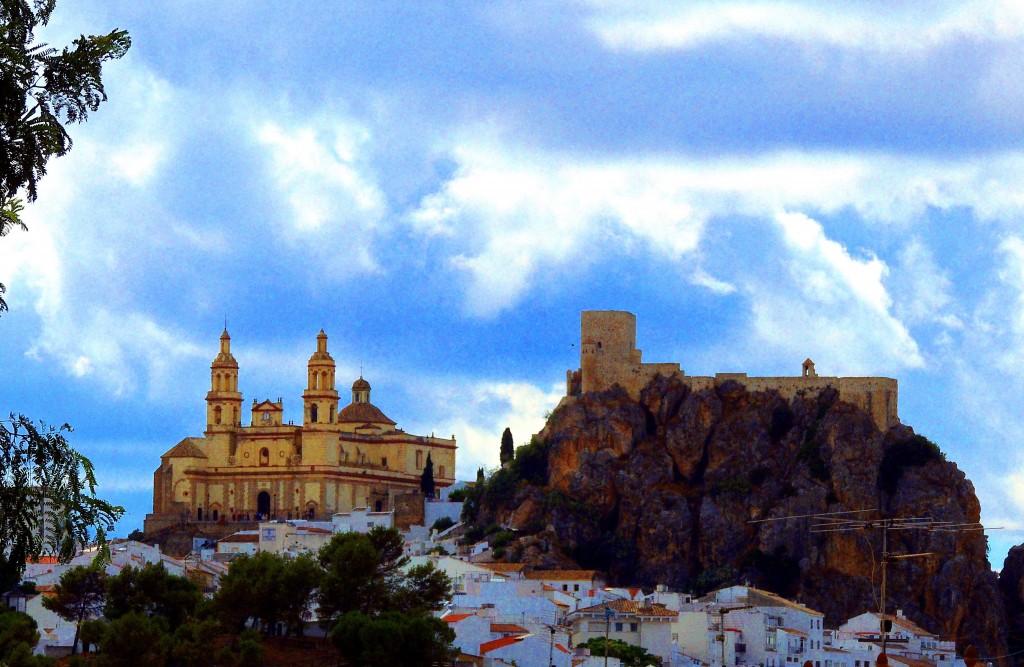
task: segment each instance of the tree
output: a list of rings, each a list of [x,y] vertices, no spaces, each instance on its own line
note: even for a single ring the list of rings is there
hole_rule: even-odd
[[[170,574],[162,563],[148,564],[141,568],[124,567],[118,575],[108,579],[104,616],[109,620],[115,620],[131,612],[137,612],[148,616],[157,615],[166,618],[171,634],[192,615],[203,598],[198,586],[187,578]]]
[[[27,645],[30,649],[38,643],[40,637],[35,620],[29,615],[11,610],[4,606],[0,605],[0,664],[4,664],[18,645]]]
[[[213,600],[213,613],[234,633],[241,633],[250,617],[268,633],[272,633],[278,622],[284,622],[289,633],[302,634],[303,617],[309,609],[314,592],[320,584],[322,571],[316,559],[309,555],[303,555],[291,560],[272,552],[261,552],[253,556],[243,556],[233,560],[227,574],[222,578],[220,586]]]
[[[421,490],[425,497],[433,498],[434,496],[435,488],[432,459],[430,453],[428,452],[426,463],[422,473],[420,482]]]
[[[352,610],[341,616],[330,635],[341,656],[353,667],[429,667],[436,664],[448,664],[454,658],[452,644],[455,638],[455,631],[444,621],[425,614],[407,614],[391,611],[375,617]]]
[[[0,5],[0,237],[15,228],[26,229],[21,219],[23,203],[18,196],[21,190],[29,202],[36,201],[38,181],[46,174],[46,164],[51,157],[64,156],[70,149],[73,141],[63,125],[82,122],[107,99],[101,76],[103,63],[123,57],[132,43],[126,30],[114,30],[105,35],[80,36],[71,46],[58,49],[35,41],[35,31],[49,22],[57,0],[4,0]],[[3,299],[4,287],[0,284],[0,313],[8,308]]]
[[[403,570],[410,560],[403,554],[403,539],[397,530],[377,526],[366,534],[348,533],[336,535],[319,551],[318,558],[325,572],[318,592],[319,614],[325,627],[333,627],[339,617],[349,612],[357,612],[372,617],[391,610],[415,615],[438,609],[450,595],[450,581],[446,575],[432,566],[428,568],[412,568],[408,576]]]
[[[166,664],[170,638],[168,632],[166,620],[158,616],[148,616],[140,612],[132,611],[109,623],[100,642],[99,660],[96,662],[102,667],[135,667],[142,665],[157,667]]]
[[[54,596],[43,599],[43,606],[59,615],[63,619],[73,622],[77,625],[72,647],[72,654],[76,653],[82,622],[99,615],[105,604],[107,574],[96,565],[88,567],[78,566],[71,568],[64,572],[55,586]]]
[[[7,590],[19,580],[27,560],[48,553],[57,555],[62,562],[67,562],[75,555],[79,546],[94,537],[105,546],[105,534],[124,513],[124,509],[101,500],[95,496],[96,480],[91,462],[72,448],[63,435],[72,429],[66,424],[56,429],[41,423],[38,427],[23,415],[10,414],[10,420],[0,420],[0,544],[7,545],[0,553],[0,591]],[[45,520],[47,531],[42,531]]]
[[[654,656],[641,647],[630,644],[620,640],[610,639],[608,643],[608,656],[618,658],[622,663],[623,667],[644,667],[661,664],[661,659]],[[589,648],[592,655],[605,655],[605,637],[593,637],[588,642],[579,644],[577,648]]]
[[[506,427],[501,437],[500,454],[500,462],[503,466],[513,460],[514,456],[514,440],[510,428]]]

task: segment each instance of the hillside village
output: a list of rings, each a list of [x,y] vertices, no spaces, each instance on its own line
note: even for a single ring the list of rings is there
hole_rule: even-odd
[[[489,537],[474,544],[462,544],[463,524],[457,523],[441,531],[417,524],[402,531],[410,568],[428,561],[447,574],[453,583],[452,601],[437,615],[455,631],[459,665],[593,667],[604,664],[604,657],[576,647],[594,637],[606,637],[644,648],[665,667],[786,667],[810,662],[813,667],[867,667],[875,664],[881,650],[880,615],[868,610],[835,628],[825,628],[823,613],[769,592],[743,585],[729,586],[700,597],[659,586],[655,591],[608,586],[602,573],[592,570],[537,569],[522,564],[493,561]],[[218,540],[196,539],[193,550],[182,558],[170,557],[157,547],[130,540],[114,540],[106,572],[113,576],[126,567],[162,563],[169,573],[199,581],[206,595],[212,594],[236,557],[268,551],[292,557],[317,551],[335,534],[393,527],[395,514],[356,508],[351,512],[337,513],[330,521],[278,520],[259,523],[257,529],[236,531]],[[85,550],[69,563],[59,564],[52,557],[28,564],[23,581],[34,584],[36,593],[13,592],[3,596],[3,604],[34,617],[42,634],[36,653],[53,656],[68,654],[76,628],[40,604],[68,568],[91,563],[95,554]],[[956,667],[964,662],[956,657],[955,644],[918,627],[899,611],[886,617],[892,624],[887,653],[891,664],[900,667]],[[457,515],[462,503],[440,500],[424,502],[437,507],[431,514]],[[307,615],[305,633],[311,636],[322,635],[315,608]]]

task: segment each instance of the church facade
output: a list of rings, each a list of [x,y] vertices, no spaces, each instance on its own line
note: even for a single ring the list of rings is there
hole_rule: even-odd
[[[242,426],[243,396],[238,390],[239,365],[230,351],[230,337],[225,329],[220,338],[220,351],[211,365],[211,385],[206,397],[207,427],[202,437],[186,437],[163,455],[154,476],[153,511],[145,520],[146,533],[186,521],[256,520],[260,518],[306,518],[329,521],[332,514],[362,507],[375,511],[393,510],[396,497],[419,490],[421,473],[430,457],[437,489],[454,483],[456,442],[453,435],[451,439],[411,435],[396,427],[396,423],[371,402],[371,385],[360,376],[351,387],[351,403],[339,409],[341,397],[335,387],[335,362],[327,350],[327,335],[321,330],[307,368],[308,385],[303,394],[303,421],[300,426],[283,420],[283,401],[252,401],[248,426]]]

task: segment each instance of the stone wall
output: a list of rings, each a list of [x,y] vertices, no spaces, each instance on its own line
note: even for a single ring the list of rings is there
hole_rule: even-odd
[[[837,390],[842,401],[852,404],[870,414],[881,431],[898,423],[898,387],[896,379],[880,377],[830,377],[817,375],[812,361],[808,359],[803,363],[801,376],[750,377],[745,373],[720,373],[715,376],[686,376],[678,363],[642,363],[642,351],[635,348],[636,332],[636,318],[632,313],[621,311],[583,311],[581,315],[581,358],[579,372],[567,372],[567,396],[573,396],[582,393],[604,391],[615,385],[622,386],[634,400],[639,400],[641,390],[657,375],[680,377],[694,391],[712,389],[726,381],[736,381],[751,391],[776,391],[789,400],[799,392],[816,392],[829,388]]]
[[[404,531],[408,530],[410,525],[423,525],[425,516],[424,501],[424,497],[419,491],[396,495],[394,499],[394,526]]]

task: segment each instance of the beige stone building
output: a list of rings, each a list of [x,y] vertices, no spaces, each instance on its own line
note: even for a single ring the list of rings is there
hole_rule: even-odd
[[[361,377],[352,384],[350,403],[339,410],[340,395],[335,386],[335,362],[327,350],[327,336],[322,330],[316,338],[316,350],[308,361],[307,387],[303,394],[303,424],[284,423],[282,401],[252,401],[248,426],[242,426],[242,395],[238,390],[239,365],[230,351],[230,337],[225,329],[220,339],[220,351],[211,365],[211,385],[206,397],[207,427],[202,437],[186,437],[164,454],[154,476],[153,512],[145,520],[146,532],[183,521],[255,520],[261,518],[303,518],[330,521],[332,514],[364,506],[379,512],[394,509],[395,497],[419,490],[420,477],[429,455],[433,464],[435,483],[438,489],[454,483],[456,439],[417,436],[404,432],[371,401],[371,385]]]
[[[579,370],[567,372],[567,396],[571,397],[586,392],[607,390],[616,384],[622,387],[637,401],[642,390],[656,375],[677,376],[694,390],[709,389],[730,380],[740,383],[750,391],[776,390],[785,398],[792,398],[799,392],[813,392],[831,388],[838,391],[840,400],[857,406],[871,415],[882,432],[899,422],[897,410],[898,388],[896,379],[881,377],[829,377],[817,375],[813,361],[805,359],[799,376],[767,377],[750,377],[745,373],[719,373],[714,376],[687,376],[678,363],[643,363],[641,350],[636,348],[636,316],[626,311],[583,311],[581,315],[581,358]]]

